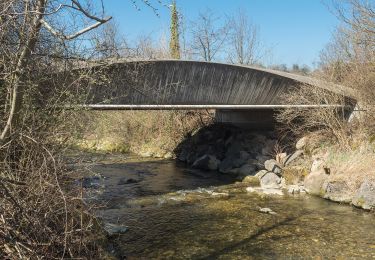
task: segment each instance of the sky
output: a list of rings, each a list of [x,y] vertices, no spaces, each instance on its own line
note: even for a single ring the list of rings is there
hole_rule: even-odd
[[[318,61],[320,52],[330,40],[333,32],[338,22],[335,16],[329,9],[326,4],[329,0],[176,0],[179,10],[186,20],[194,21],[200,12],[204,12],[208,8],[218,16],[223,17],[233,14],[239,9],[244,10],[252,22],[258,26],[262,43],[268,49],[272,49],[272,55],[268,55],[266,63],[271,64],[285,64],[289,66],[293,64],[307,65],[313,68]],[[130,41],[134,40],[140,35],[149,35],[155,39],[168,32],[170,17],[169,9],[166,7],[171,0],[161,0],[165,6],[159,4],[157,0],[149,0],[151,4],[158,9],[157,15],[139,0],[138,4],[139,12],[134,6],[131,0],[104,0],[105,10],[108,15],[112,15],[119,27],[121,33]]]

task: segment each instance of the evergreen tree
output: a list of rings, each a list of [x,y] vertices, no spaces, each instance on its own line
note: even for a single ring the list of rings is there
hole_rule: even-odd
[[[172,4],[171,11],[171,31],[170,48],[170,52],[173,59],[180,59],[180,50],[179,37],[179,33],[178,14],[176,4],[175,0],[174,0]]]

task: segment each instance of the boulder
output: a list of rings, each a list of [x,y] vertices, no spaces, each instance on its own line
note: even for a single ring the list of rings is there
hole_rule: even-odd
[[[298,150],[296,151],[292,154],[285,157],[282,162],[283,165],[286,166],[290,165],[291,163],[303,155],[303,150]]]
[[[257,163],[264,165],[264,163],[268,160],[272,159],[272,157],[270,156],[259,155],[255,157],[257,158],[255,159],[259,162]]]
[[[261,187],[266,188],[279,188],[280,186],[281,180],[282,179],[273,172],[267,172],[267,173],[263,175],[260,179],[260,181]]]
[[[260,179],[266,174],[269,172],[266,170],[262,170],[258,172],[255,174],[255,177],[258,177]]]
[[[220,162],[215,156],[209,155],[203,155],[203,156],[199,158],[194,162],[192,166],[195,168],[201,169],[204,170],[217,170],[220,163]]]
[[[297,141],[296,145],[296,149],[299,150],[303,149],[306,145],[308,140],[308,138],[307,137],[303,137]]]
[[[323,189],[324,193],[323,198],[331,200],[337,202],[349,203],[352,202],[353,194],[352,190],[351,189],[348,185],[346,181],[342,180],[337,180],[333,181],[325,181],[323,185]]]
[[[237,151],[236,153],[233,151],[232,150],[229,154],[227,151],[227,154],[224,160],[220,163],[219,167],[219,171],[223,173],[230,173],[233,169],[238,168],[239,168],[245,164],[250,157],[250,154],[245,151]]]
[[[326,180],[327,180],[328,176],[329,175],[325,174],[324,170],[318,170],[320,171],[312,172],[307,175],[304,181],[304,185],[306,190],[309,194],[318,195],[322,195],[324,194],[323,185]]]
[[[282,167],[283,167],[280,163],[273,159],[269,160],[267,160],[264,164],[265,169],[271,172],[273,172],[278,175],[281,175],[282,171]]]
[[[358,207],[369,210],[374,210],[375,208],[375,180],[365,180],[361,185],[359,189],[356,192],[352,201],[352,204]]]
[[[246,176],[251,175],[255,175],[255,173],[257,169],[257,167],[255,165],[251,164],[245,164],[239,168],[238,173],[239,175]]]
[[[168,152],[164,154],[163,158],[166,159],[172,159],[173,158],[173,154],[170,152]]]

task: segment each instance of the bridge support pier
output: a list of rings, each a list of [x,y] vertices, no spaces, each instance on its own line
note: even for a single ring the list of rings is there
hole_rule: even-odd
[[[247,129],[266,130],[270,130],[274,129],[276,122],[275,117],[275,110],[271,109],[258,109],[256,110],[216,110],[215,117],[215,122],[222,123],[229,123],[239,127]]]

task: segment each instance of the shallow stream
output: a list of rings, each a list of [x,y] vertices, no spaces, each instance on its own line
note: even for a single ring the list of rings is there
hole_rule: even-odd
[[[96,162],[85,165],[96,177],[88,179],[86,185],[89,197],[104,206],[97,213],[109,225],[126,226],[126,231],[112,236],[115,245],[114,249],[122,258],[131,259],[325,259],[330,258],[349,259],[375,259],[375,215],[346,205],[342,205],[305,195],[294,196],[290,195],[270,197],[247,193],[243,184],[236,184],[234,179],[217,173],[189,170],[173,161],[143,159],[129,155],[110,155],[96,158]],[[270,208],[272,214],[260,212],[265,208]]]

